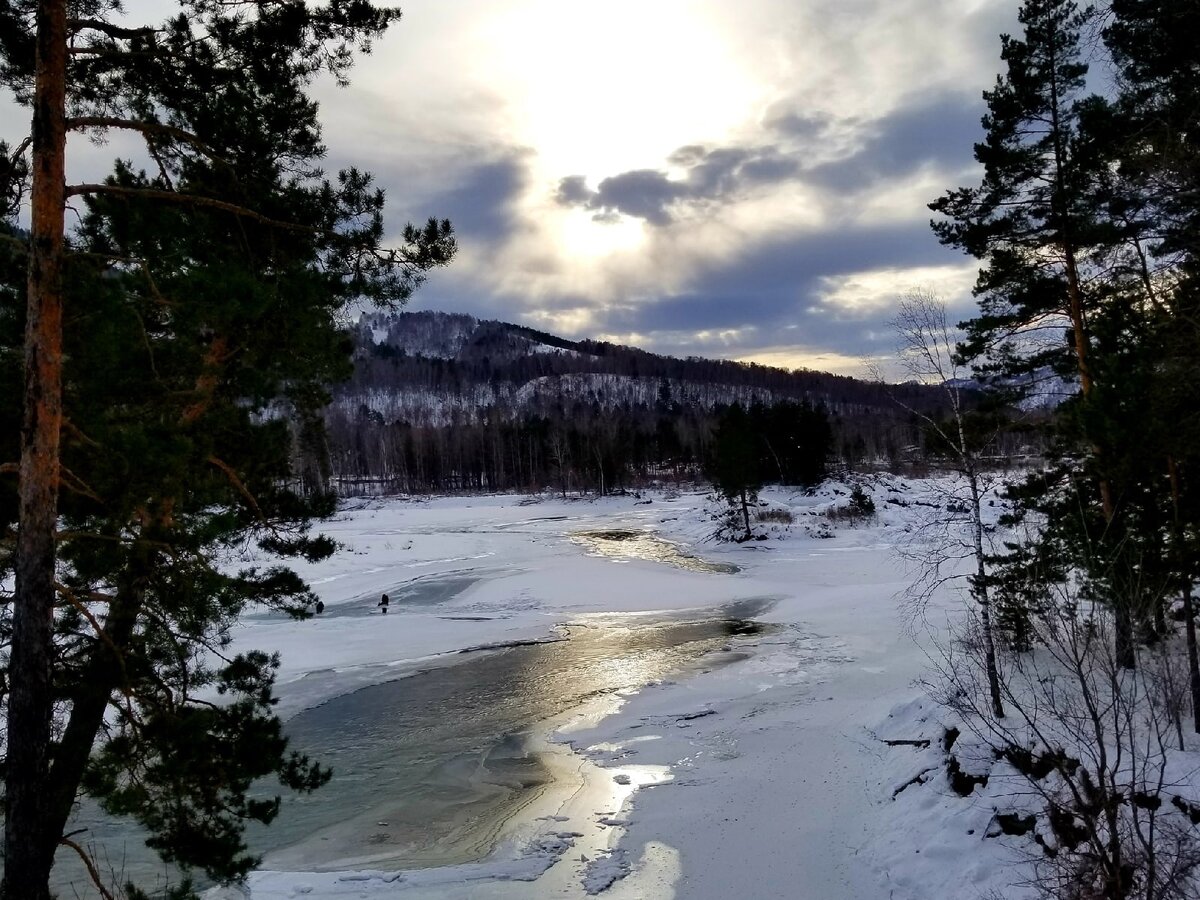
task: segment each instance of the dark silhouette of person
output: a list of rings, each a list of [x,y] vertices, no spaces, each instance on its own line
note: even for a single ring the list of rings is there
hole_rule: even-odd
[[[323,612],[325,608],[324,601],[318,600],[315,605],[315,613],[319,614]]]
[[[389,604],[389,598],[387,594],[383,594],[378,606],[382,608],[382,613],[385,614],[388,612]]]

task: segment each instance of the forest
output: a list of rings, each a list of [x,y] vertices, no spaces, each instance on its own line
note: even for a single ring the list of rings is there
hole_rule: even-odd
[[[828,467],[911,463],[924,457],[920,412],[936,414],[946,404],[941,390],[915,382],[897,385],[801,370],[791,371],[729,360],[677,359],[606,343],[567,340],[518,326],[443,313],[422,312],[363,316],[355,330],[354,374],[333,390],[333,401],[325,413],[328,449],[318,443],[298,465],[320,484],[322,468],[340,493],[385,492],[423,493],[552,489],[599,494],[651,484],[703,481],[711,468],[716,428],[731,405],[743,407],[763,457],[763,483],[809,484]],[[797,453],[821,459],[818,469],[791,461]]]

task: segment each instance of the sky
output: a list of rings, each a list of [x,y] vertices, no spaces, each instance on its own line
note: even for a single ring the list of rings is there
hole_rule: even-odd
[[[943,295],[954,319],[969,315],[976,262],[939,244],[929,226],[928,203],[950,188],[979,182],[971,147],[981,137],[982,93],[999,71],[999,33],[1015,28],[1015,0],[445,0],[402,0],[403,19],[352,72],[350,88],[319,84],[330,171],[352,164],[373,172],[387,192],[389,228],[398,234],[405,221],[450,217],[461,249],[450,268],[436,272],[409,305],[525,324],[571,338],[603,339],[679,356],[699,355],[860,374],[866,358],[886,357],[896,344],[887,324],[902,293],[921,288]],[[75,171],[106,165],[124,149],[116,140],[103,147],[73,145]],[[23,123],[12,106],[0,106],[0,125],[9,139]],[[159,0],[141,0],[149,8],[166,8]]]

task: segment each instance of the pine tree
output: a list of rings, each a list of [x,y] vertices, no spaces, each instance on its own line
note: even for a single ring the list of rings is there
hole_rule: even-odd
[[[289,789],[312,790],[326,778],[319,765],[289,752],[272,709],[273,658],[257,653],[228,656],[228,628],[249,604],[263,604],[303,618],[315,597],[286,566],[230,572],[215,567],[215,555],[250,539],[283,557],[323,558],[333,543],[308,531],[311,518],[331,511],[332,497],[300,492],[289,468],[289,418],[312,423],[329,383],[348,374],[348,343],[337,324],[349,302],[402,303],[432,267],[448,261],[454,249],[448,222],[406,229],[400,248],[383,248],[383,195],[354,169],[325,180],[315,164],[323,153],[315,105],[303,89],[322,70],[344,79],[355,49],[365,49],[400,13],[363,2],[189,3],[158,29],[130,29],[110,23],[103,3],[68,8],[59,0],[7,4],[0,16],[3,78],[36,112],[31,140],[8,159],[5,196],[21,194],[23,152],[30,150],[32,226],[28,237],[10,228],[4,248],[0,338],[3,384],[25,381],[24,410],[1,406],[4,435],[22,435],[19,495],[0,493],[0,524],[7,525],[0,566],[16,575],[16,595],[5,605],[6,836],[4,897],[48,898],[47,877],[57,847],[77,849],[62,827],[80,789],[114,812],[138,818],[165,859],[225,880],[241,876],[254,862],[241,839],[245,821],[271,821],[279,803],[247,798],[251,781],[272,774]],[[104,183],[67,186],[62,178],[66,132],[109,128],[142,133],[153,174],[122,163]],[[71,197],[82,198],[86,212],[77,234],[65,234],[62,209]]]
[[[708,466],[709,474],[716,488],[729,504],[731,510],[740,513],[744,530],[741,540],[746,541],[754,539],[748,507],[757,500],[757,492],[761,488],[759,443],[752,432],[747,411],[739,404],[735,403],[721,412],[714,437],[712,454]]]
[[[1107,307],[1124,303],[1125,281],[1112,277],[1128,236],[1111,219],[1110,142],[1102,127],[1109,118],[1108,103],[1085,94],[1087,67],[1080,55],[1081,34],[1091,15],[1069,0],[1027,0],[1020,10],[1021,38],[1002,36],[1002,58],[1008,69],[986,93],[985,140],[975,146],[975,156],[985,169],[981,187],[953,190],[930,206],[947,218],[931,223],[942,242],[962,249],[984,262],[976,288],[981,313],[965,324],[967,335],[961,351],[983,374],[1032,379],[1047,366],[1079,380],[1077,447],[1087,448],[1084,471],[1063,471],[1083,519],[1078,523],[1088,546],[1103,544],[1105,551],[1077,558],[1080,568],[1096,573],[1126,564],[1117,558],[1125,546],[1125,522],[1119,514],[1110,436],[1098,425],[1111,383],[1098,381],[1091,320]],[[1135,665],[1134,627],[1136,615],[1131,598],[1115,592],[1107,597],[1116,614],[1117,657],[1125,667]],[[1075,470],[1074,453],[1065,451],[1060,458],[1067,468]],[[1056,325],[1065,326],[1065,340],[1055,341]]]
[[[1171,0],[1113,0],[1104,38],[1119,77],[1120,92],[1112,118],[1112,155],[1118,162],[1113,216],[1130,224],[1131,268],[1138,273],[1142,285],[1141,322],[1137,334],[1141,349],[1138,382],[1143,394],[1128,405],[1123,421],[1143,470],[1149,504],[1168,511],[1167,544],[1173,589],[1180,596],[1186,633],[1195,730],[1200,731],[1200,653],[1197,644],[1192,585],[1200,573],[1196,537],[1200,532],[1200,497],[1195,485],[1200,429],[1195,413],[1194,389],[1200,377],[1200,179],[1200,49],[1192,36],[1200,25],[1200,6]],[[1153,536],[1147,543],[1162,549]]]
[[[949,192],[930,206],[945,218],[931,222],[942,243],[959,248],[984,261],[976,288],[981,314],[967,324],[966,353],[995,369],[1018,366],[1028,371],[1053,362],[1063,370],[1062,355],[1069,350],[1084,394],[1092,390],[1086,315],[1091,304],[1082,268],[1097,239],[1097,224],[1091,202],[1095,175],[1079,133],[1087,66],[1080,60],[1080,31],[1086,19],[1072,0],[1026,0],[1021,9],[1022,38],[1002,35],[1002,59],[1008,70],[984,96],[988,111],[984,118],[985,140],[975,146],[975,157],[985,170],[982,185]],[[1067,343],[1047,346],[1031,343],[1030,332],[1045,328],[1049,317],[1060,317],[1071,331]]]

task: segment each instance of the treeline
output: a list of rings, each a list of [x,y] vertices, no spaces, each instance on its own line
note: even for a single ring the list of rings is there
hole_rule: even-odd
[[[564,493],[587,492],[601,495],[657,482],[679,482],[703,479],[713,455],[715,429],[729,407],[709,409],[681,407],[603,409],[594,404],[572,404],[554,416],[534,415],[512,418],[494,415],[479,422],[465,422],[442,426],[422,426],[389,421],[363,406],[351,422],[334,414],[329,431],[329,466],[340,494],[477,492],[552,489]],[[785,400],[772,404],[752,403],[743,414],[751,424],[762,461],[762,481],[770,483],[805,484],[825,468],[833,449],[833,428],[825,408],[802,401]]]

